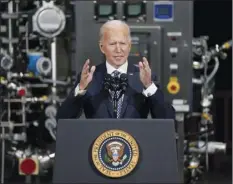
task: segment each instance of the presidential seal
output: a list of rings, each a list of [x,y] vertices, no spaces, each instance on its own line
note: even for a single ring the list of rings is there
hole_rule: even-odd
[[[94,165],[99,172],[108,177],[115,178],[119,178],[127,175],[133,171],[136,166],[138,162],[139,156],[139,149],[138,145],[136,141],[131,135],[126,132],[119,130],[109,130],[100,135],[95,141],[92,148],[92,160],[94,164]]]

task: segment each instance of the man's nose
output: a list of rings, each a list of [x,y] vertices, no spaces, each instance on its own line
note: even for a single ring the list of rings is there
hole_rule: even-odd
[[[121,51],[121,47],[120,44],[116,44],[116,51],[119,52]]]

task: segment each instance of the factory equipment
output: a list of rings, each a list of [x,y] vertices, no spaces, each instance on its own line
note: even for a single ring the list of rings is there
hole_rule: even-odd
[[[64,13],[58,6],[54,5],[54,2],[52,1],[47,1],[49,2],[43,1],[42,2],[42,6],[37,10],[33,16],[33,31],[34,31],[40,34],[45,37],[52,38],[57,36],[64,30],[66,22],[66,18]]]
[[[198,112],[198,107],[194,109],[197,110],[187,114],[187,119],[194,117],[199,117],[199,121],[195,123],[197,123],[197,132],[193,133],[187,133],[184,147],[185,155],[184,164],[185,162],[185,172],[189,174],[187,183],[194,183],[200,179],[204,172],[209,170],[209,155],[219,153],[226,153],[227,146],[226,143],[218,142],[212,140],[214,133],[214,126],[212,110],[212,104],[214,97],[215,76],[218,70],[220,64],[220,60],[223,60],[227,58],[226,51],[232,48],[232,40],[226,42],[220,46],[216,44],[215,48],[208,48],[208,36],[201,36],[203,37],[194,38],[192,42],[193,48],[193,64],[194,76],[192,80],[193,84],[199,86],[200,90],[200,97],[199,105],[200,109]]]
[[[56,139],[55,134],[56,122],[54,117],[56,114],[56,110],[63,99],[61,95],[65,96],[67,93],[67,88],[70,84],[69,76],[63,81],[58,81],[57,64],[57,49],[57,42],[60,38],[65,39],[63,35],[69,35],[70,30],[65,28],[69,25],[69,12],[67,10],[66,3],[51,1],[15,1],[8,0],[0,2],[0,66],[1,108],[0,117],[1,159],[0,161],[1,165],[1,184],[5,181],[20,181],[28,183],[32,182],[34,178],[39,181],[41,176],[47,175],[52,166],[54,158],[54,153],[53,144]],[[18,180],[17,176],[21,176],[22,180]],[[65,29],[67,33],[62,34]]]

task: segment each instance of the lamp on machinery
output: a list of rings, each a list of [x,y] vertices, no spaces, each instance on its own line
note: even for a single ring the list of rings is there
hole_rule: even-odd
[[[38,33],[45,37],[50,38],[56,37],[57,36],[64,30],[66,22],[66,18],[64,13],[58,6],[54,5],[54,2],[52,1],[49,2],[43,1],[43,3],[41,7],[36,11],[32,18],[32,23],[33,31]]]

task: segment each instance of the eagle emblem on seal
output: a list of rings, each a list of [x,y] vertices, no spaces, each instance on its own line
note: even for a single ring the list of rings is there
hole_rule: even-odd
[[[132,172],[138,163],[139,157],[139,147],[136,140],[130,134],[126,132],[121,130],[114,129],[112,130],[108,130],[99,135],[94,142],[92,146],[92,161],[95,167],[99,172],[105,176],[113,178],[119,178],[127,175]]]
[[[118,141],[114,141],[109,143],[106,145],[106,151],[107,149],[105,156],[105,160],[107,163],[111,163],[112,165],[116,167],[123,164],[123,162],[127,159],[127,155],[123,153],[125,152],[124,151],[125,145],[124,144]]]

